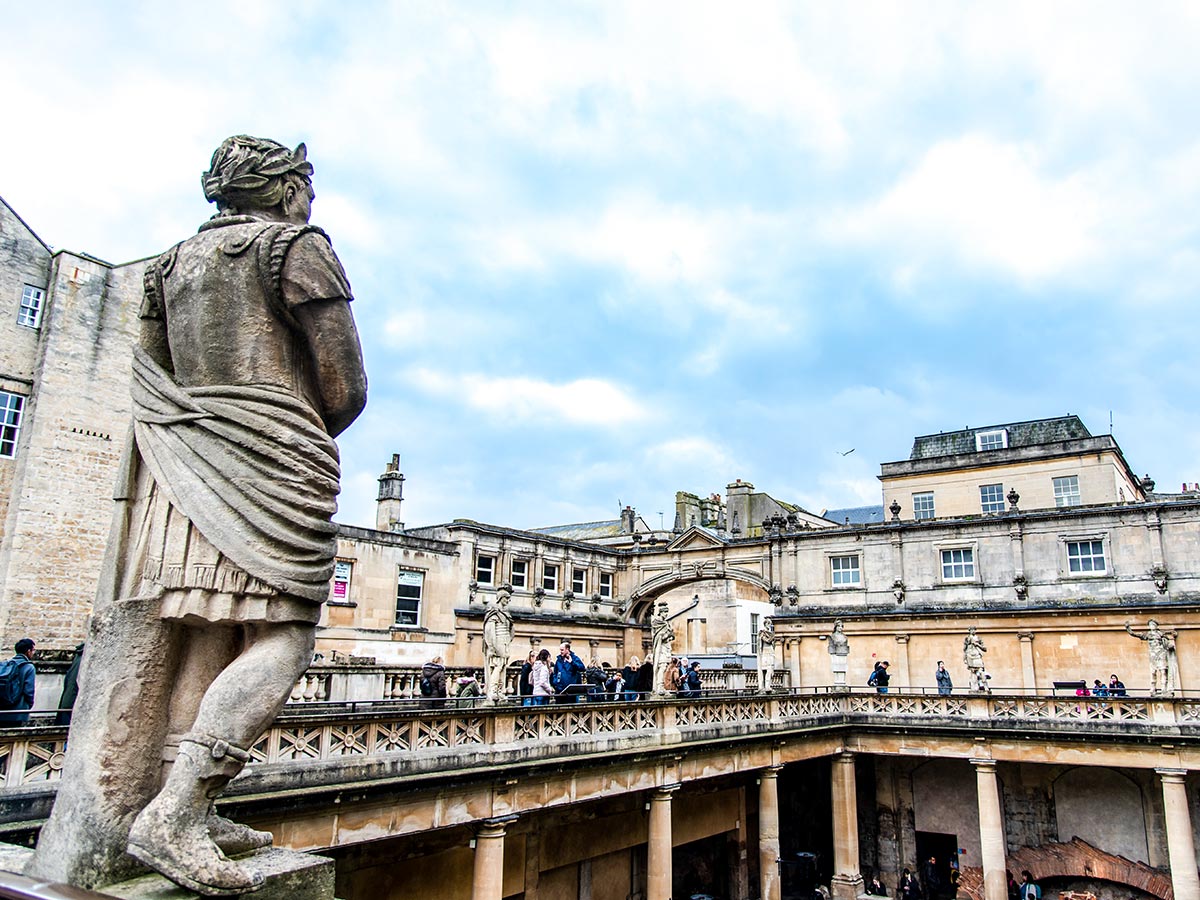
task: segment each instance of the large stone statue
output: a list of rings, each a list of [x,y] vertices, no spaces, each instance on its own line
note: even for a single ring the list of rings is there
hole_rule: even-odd
[[[663,680],[672,655],[673,643],[675,635],[669,620],[669,605],[665,602],[660,602],[651,617],[652,662],[653,670],[653,684],[652,695],[657,696],[666,696],[667,692],[663,684]]]
[[[842,620],[838,619],[834,622],[832,632],[827,638],[827,650],[830,655],[831,667],[835,685],[845,685],[848,667],[848,659],[850,651],[849,640],[845,634]]]
[[[987,693],[990,689],[988,683],[988,677],[985,670],[983,655],[986,651],[982,638],[978,636],[975,626],[970,626],[967,634],[964,639],[963,654],[964,663],[968,671],[969,679],[969,690]]]
[[[771,692],[773,688],[773,679],[776,666],[776,638],[772,617],[766,617],[758,634],[758,657],[759,689],[763,692]]]
[[[1125,624],[1125,630],[1132,636],[1147,643],[1151,672],[1152,694],[1157,695],[1170,695],[1174,689],[1175,652],[1176,652],[1174,633],[1160,630],[1158,622],[1154,619],[1149,619],[1146,632],[1140,634],[1133,631],[1129,623]]]
[[[133,351],[132,426],[116,489],[117,506],[95,605],[61,788],[30,868],[39,877],[90,888],[122,880],[136,868],[127,853],[189,890],[208,896],[240,895],[262,885],[263,874],[228,857],[268,845],[272,837],[216,816],[212,802],[249,759],[250,749],[275,718],[312,658],[316,623],[329,590],[336,547],[335,513],[340,473],[335,437],[353,421],[366,403],[366,380],[350,304],[350,285],[325,233],[309,225],[312,169],[302,143],[294,151],[272,141],[238,135],[220,144],[203,179],[204,194],[219,210],[199,231],[147,265],[139,342]]]
[[[512,586],[506,583],[498,589],[496,600],[485,612],[483,624],[483,642],[485,665],[485,695],[490,706],[502,702],[505,697],[505,679],[513,633],[513,616],[506,610],[512,596]]]

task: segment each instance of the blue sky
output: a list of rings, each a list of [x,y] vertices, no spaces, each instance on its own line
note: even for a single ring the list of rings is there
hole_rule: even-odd
[[[198,184],[213,148],[231,132],[306,143],[316,170],[313,222],[327,228],[351,278],[371,387],[368,410],[343,438],[342,522],[372,524],[376,478],[393,452],[401,453],[410,526],[467,517],[521,528],[616,517],[619,501],[670,527],[675,490],[711,493],[738,477],[812,510],[880,502],[878,463],[907,457],[914,435],[1075,412],[1097,434],[1112,428],[1133,467],[1168,489],[1200,478],[1194,326],[1200,267],[1200,127],[1193,111],[1200,67],[1200,8],[1185,4],[392,3],[214,2],[200,4],[70,3],[2,7],[0,192],[48,243],[118,262],[154,254],[190,233],[210,214]]]

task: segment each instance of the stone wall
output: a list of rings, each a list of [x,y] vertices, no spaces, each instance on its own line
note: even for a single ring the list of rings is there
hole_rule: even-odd
[[[129,351],[137,329],[143,264],[115,267],[82,257],[60,252],[53,259],[33,389],[26,411],[21,452],[9,492],[10,504],[0,560],[0,642],[6,645],[27,634],[45,648],[70,648],[83,638],[112,516],[112,487],[129,417]]]

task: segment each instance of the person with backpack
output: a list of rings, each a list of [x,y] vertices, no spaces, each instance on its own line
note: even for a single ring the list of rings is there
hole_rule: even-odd
[[[1021,900],[1041,900],[1042,896],[1042,889],[1033,879],[1031,872],[1027,870],[1023,870],[1022,875],[1022,882],[1020,886],[1020,896]]]
[[[20,711],[32,709],[34,703],[36,674],[31,660],[35,645],[31,638],[23,638],[15,644],[15,657],[0,664],[0,710],[11,710],[18,711],[0,715],[0,727],[12,727],[26,725],[29,720],[29,713]]]
[[[423,700],[431,708],[442,708],[446,706],[447,690],[447,682],[445,668],[440,654],[423,665],[419,685]]]
[[[885,661],[877,662],[871,675],[868,680],[867,684],[876,688],[878,693],[883,694],[888,693],[888,688],[890,677],[888,671],[889,661]]]
[[[684,687],[681,692],[681,696],[688,699],[694,699],[701,697],[701,689],[702,683],[700,673],[700,661],[693,661],[685,670],[683,679]]]

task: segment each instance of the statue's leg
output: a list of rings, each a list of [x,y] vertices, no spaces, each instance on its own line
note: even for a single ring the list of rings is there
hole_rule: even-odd
[[[169,729],[162,778],[166,778],[182,737],[192,730],[202,700],[211,684],[245,649],[247,638],[244,626],[210,626],[190,629],[182,653],[178,678],[179,687],[172,695],[169,716]],[[257,830],[218,815],[211,804],[205,824],[210,837],[227,856],[237,856],[271,845],[273,838],[271,833]]]
[[[137,818],[130,832],[129,852],[183,886],[209,896],[233,895],[254,890],[263,883],[262,873],[228,860],[210,837],[206,828],[212,801],[245,764],[249,748],[278,715],[300,675],[311,661],[315,629],[311,624],[285,623],[247,626],[247,648],[216,677],[203,696],[191,733],[182,738],[178,755],[162,791]]]

